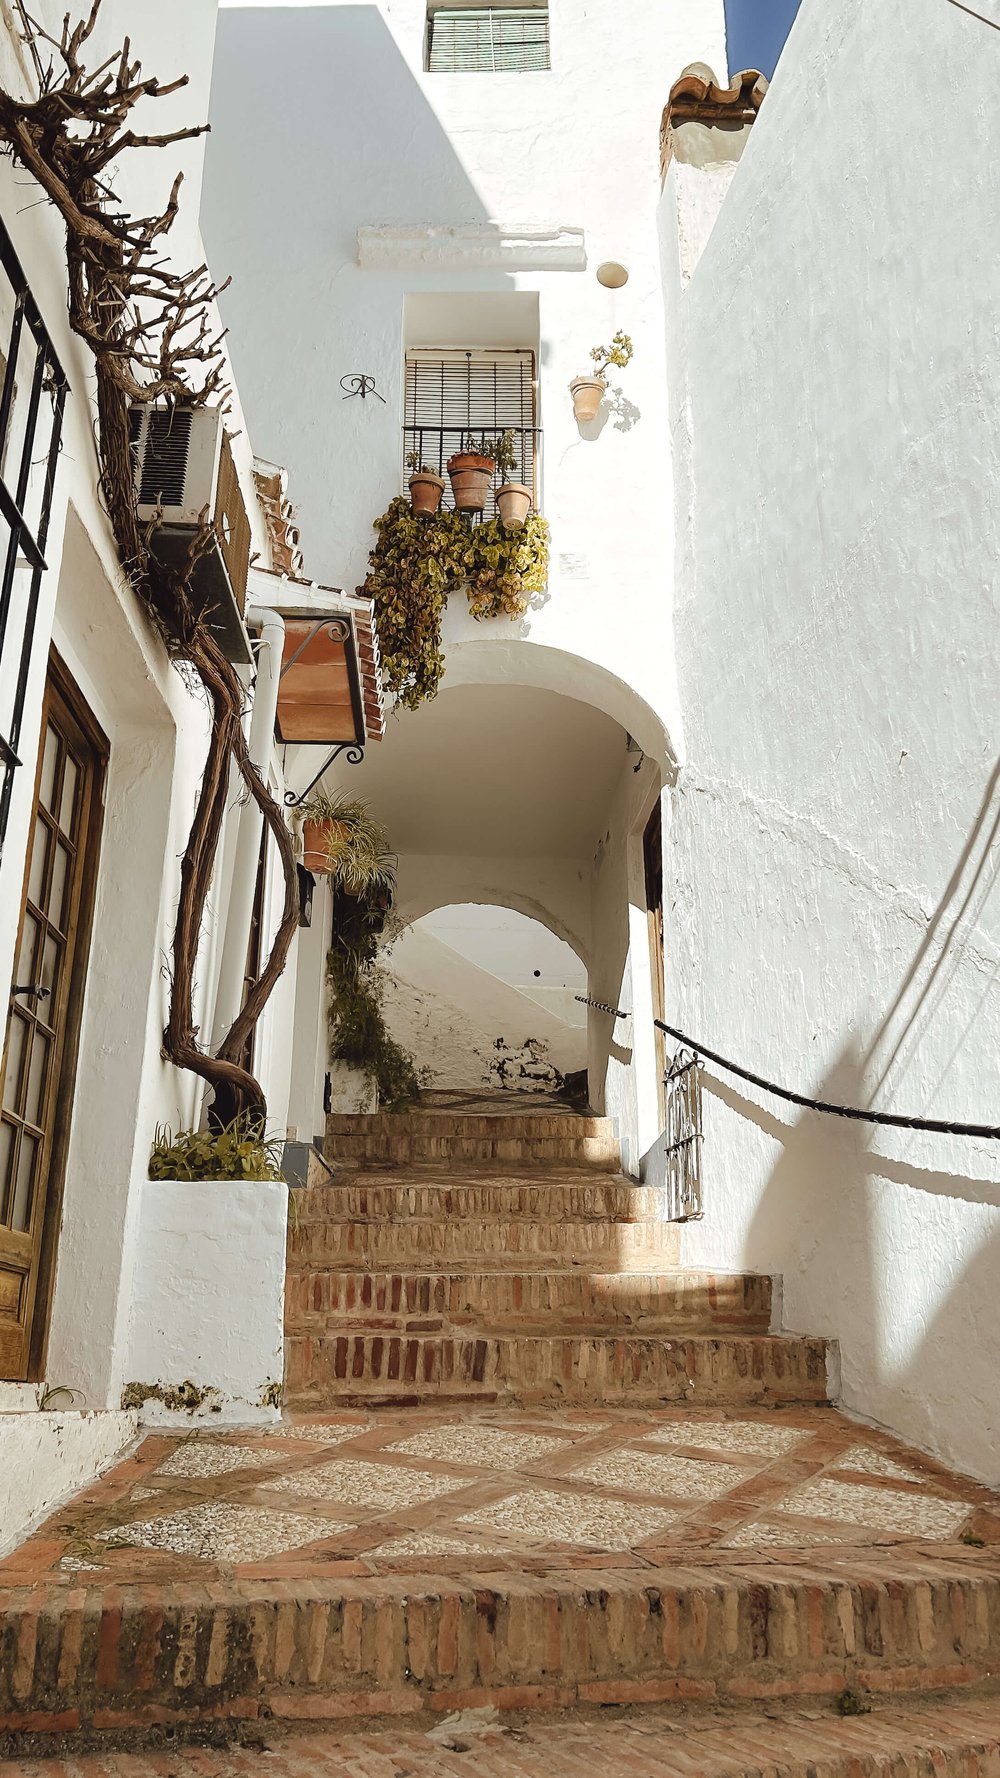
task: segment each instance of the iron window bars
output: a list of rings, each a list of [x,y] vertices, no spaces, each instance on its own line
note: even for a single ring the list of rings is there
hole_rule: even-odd
[[[18,754],[34,638],[54,484],[68,384],[5,226],[0,220],[0,370],[0,550],[3,525],[8,529],[0,586],[0,857],[6,837],[15,770],[22,762]]]
[[[418,349],[406,354],[403,442],[403,458],[415,452],[419,464],[437,472],[447,481],[442,505],[453,508],[454,502],[446,471],[447,462],[467,438],[494,440],[511,431],[517,465],[510,476],[530,488],[537,501],[536,469],[542,432],[536,425],[535,357],[530,350],[487,351]],[[494,479],[483,516],[490,519],[496,512],[496,493],[499,477]],[[404,486],[411,472],[404,467]]]
[[[427,71],[432,72],[512,73],[547,71],[550,67],[548,5],[521,6],[494,4],[464,8],[430,6],[427,24]]]

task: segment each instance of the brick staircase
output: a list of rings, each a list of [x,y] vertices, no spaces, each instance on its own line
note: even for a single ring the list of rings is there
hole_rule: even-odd
[[[823,1340],[770,1334],[771,1281],[763,1276],[678,1272],[678,1229],[660,1219],[657,1193],[625,1178],[610,1120],[564,1113],[468,1115],[416,1114],[329,1117],[325,1153],[341,1176],[300,1193],[290,1241],[286,1293],[286,1402],[297,1408],[462,1399],[510,1404],[594,1406],[676,1402],[730,1407],[827,1400],[827,1350]]]
[[[429,1778],[545,1778],[603,1767],[622,1778],[931,1778],[1000,1778],[1000,1498],[830,1408],[824,1342],[771,1334],[771,1281],[761,1276],[696,1274],[677,1268],[676,1230],[658,1221],[656,1196],[622,1176],[610,1130],[600,1119],[511,1115],[330,1120],[327,1170],[300,1192],[289,1246],[287,1391],[296,1416],[278,1427],[151,1436],[0,1564],[0,1753],[58,1752],[51,1778],[238,1778],[266,1747],[278,1778],[419,1772]],[[107,1745],[252,1735],[253,1751],[117,1755]],[[505,1714],[487,1733],[460,1728],[443,1744],[426,1733],[440,1714],[490,1706]]]

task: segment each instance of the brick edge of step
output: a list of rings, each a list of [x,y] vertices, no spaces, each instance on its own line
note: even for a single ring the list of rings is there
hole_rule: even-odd
[[[471,1330],[461,1335],[334,1332],[328,1336],[289,1335],[285,1343],[285,1405],[292,1408],[407,1404],[420,1400],[467,1400],[518,1406],[630,1407],[669,1405],[736,1407],[829,1405],[836,1366],[832,1341],[781,1334],[649,1336],[622,1333],[612,1336],[545,1335],[491,1336]]]
[[[733,1707],[766,1700],[831,1702],[846,1691],[879,1700],[996,1687],[996,1651],[1000,1634],[1000,1571],[897,1552],[883,1565],[856,1551],[852,1569],[790,1563],[695,1572],[592,1570],[544,1576],[394,1576],[331,1583],[300,1579],[291,1598],[288,1582],[216,1583],[200,1591],[189,1584],[70,1592],[52,1587],[20,1590],[1,1600],[0,1733],[78,1733],[216,1718],[274,1717],[302,1722],[452,1710],[488,1704],[510,1709],[560,1709],[575,1705],[688,1702]]]

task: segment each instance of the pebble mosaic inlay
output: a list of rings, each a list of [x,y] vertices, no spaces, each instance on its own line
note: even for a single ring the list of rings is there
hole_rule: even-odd
[[[379,1510],[416,1505],[469,1485],[465,1479],[356,1460],[341,1460],[291,1474],[261,1485],[260,1492],[280,1492],[287,1495]]]
[[[825,1479],[798,1488],[775,1505],[777,1509],[795,1514],[862,1525],[903,1535],[941,1539],[958,1531],[970,1511],[963,1502],[907,1493],[893,1489]]]
[[[877,1476],[914,1482],[926,1483],[927,1477],[914,1469],[901,1465],[874,1448],[861,1445],[855,1445],[836,1458],[835,1468],[840,1469],[850,1469]]]
[[[106,1540],[228,1563],[249,1563],[267,1559],[329,1535],[333,1527],[317,1519],[297,1514],[218,1503],[195,1506],[161,1518],[139,1521],[97,1534]],[[337,1524],[338,1532],[354,1528]]]
[[[194,1441],[181,1445],[172,1455],[157,1466],[156,1475],[196,1478],[217,1476],[243,1469],[270,1465],[282,1460],[280,1453],[266,1451],[258,1447]]]
[[[359,1436],[370,1429],[367,1422],[351,1425],[340,1423],[316,1423],[300,1424],[286,1423],[266,1429],[268,1439],[277,1437],[299,1440],[305,1440],[326,1444],[337,1444]]]
[[[677,1521],[679,1514],[661,1508],[633,1506],[622,1502],[570,1496],[538,1490],[528,1490],[513,1495],[491,1506],[480,1507],[459,1517],[458,1523],[518,1533],[537,1542],[563,1542],[604,1548],[610,1550],[625,1549],[663,1533]]]
[[[727,1493],[753,1472],[730,1464],[715,1464],[675,1455],[656,1455],[629,1449],[597,1457],[572,1472],[575,1479],[587,1479],[603,1487],[630,1492],[668,1495],[685,1502],[718,1498]]]
[[[489,1468],[500,1466],[515,1468],[565,1447],[566,1440],[542,1435],[515,1431],[505,1432],[490,1427],[469,1425],[431,1428],[393,1444],[388,1449],[426,1458]]]
[[[648,1443],[679,1445],[766,1457],[780,1457],[810,1436],[810,1432],[790,1427],[773,1427],[754,1422],[728,1421],[710,1423],[693,1420],[667,1423],[645,1436]]]
[[[491,1546],[472,1541],[429,1532],[411,1534],[389,1540],[366,1553],[373,1559],[389,1561],[414,1557],[489,1554]]]

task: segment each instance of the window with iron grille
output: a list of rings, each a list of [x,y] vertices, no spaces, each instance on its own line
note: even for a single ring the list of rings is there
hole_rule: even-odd
[[[406,354],[403,457],[415,454],[420,464],[447,478],[443,505],[454,505],[445,465],[471,439],[493,441],[508,431],[512,434],[516,465],[509,479],[522,482],[536,495],[536,466],[541,433],[536,425],[535,354],[529,350],[414,349]],[[495,516],[495,484],[483,516]]]
[[[544,71],[550,69],[548,5],[492,5],[466,7],[432,6],[428,12],[427,35],[427,69],[431,72],[527,72]]]
[[[0,856],[7,829],[15,769],[22,764],[18,751],[34,647],[35,628],[64,408],[68,386],[7,231],[0,222]]]

